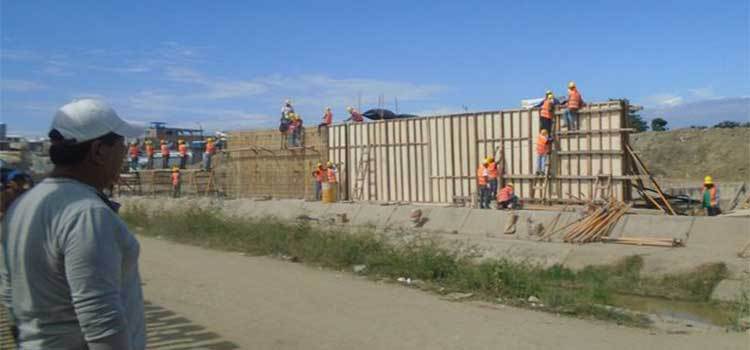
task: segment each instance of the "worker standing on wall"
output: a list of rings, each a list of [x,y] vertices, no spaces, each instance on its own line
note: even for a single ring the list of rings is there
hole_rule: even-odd
[[[172,197],[177,199],[180,195],[181,189],[181,176],[179,167],[175,166],[172,169],[171,180],[172,178]]]
[[[494,159],[495,158],[491,155],[487,157],[488,166],[487,164],[488,178],[488,182],[489,192],[488,194],[489,198],[493,198],[497,195],[498,187],[498,176],[499,170],[498,172],[497,164]]]
[[[579,126],[579,109],[585,106],[585,104],[580,93],[577,89],[575,82],[571,81],[568,85],[568,100],[564,104],[567,108],[564,114],[568,130],[577,130]]]
[[[286,99],[281,109],[281,117],[289,119],[290,118],[290,114],[292,114],[295,112],[290,99]]]
[[[548,130],[544,129],[541,129],[537,139],[537,166],[536,175],[546,175],[546,163],[548,159],[550,151],[550,145],[552,141],[548,134]]]
[[[326,176],[326,170],[322,163],[317,163],[316,169],[314,170],[312,174],[315,179],[315,200],[321,200],[322,186],[323,181]]]
[[[333,115],[331,108],[332,107],[326,107],[323,118],[322,119],[322,123],[318,125],[318,132],[320,133],[321,129],[324,128],[330,127],[332,125]]]
[[[490,200],[488,184],[488,172],[487,168],[488,164],[488,160],[484,159],[477,169],[477,181],[478,197],[479,205],[480,209],[488,209]]]
[[[130,163],[130,167],[132,171],[136,171],[138,167],[138,154],[139,156],[138,142],[136,141],[132,141],[131,143],[128,151]]]
[[[508,183],[501,189],[496,198],[497,202],[497,209],[513,209],[518,207],[518,198],[514,192],[514,186],[512,183]]]
[[[547,92],[544,100],[542,103],[540,113],[540,128],[547,130],[550,135],[552,134],[553,130],[553,122],[555,115],[555,106],[557,102],[551,90],[547,90]]]
[[[338,191],[336,169],[334,164],[332,161],[328,161],[326,166],[327,180],[332,189],[335,191],[335,198],[338,199]]]
[[[216,151],[216,148],[213,137],[208,137],[206,143],[206,148],[204,153],[203,164],[203,169],[207,171],[211,169],[211,164],[212,158]]]
[[[162,169],[167,169],[168,167],[170,155],[170,150],[168,144],[167,146],[167,141],[162,139],[160,142],[160,148],[162,159]]]
[[[352,121],[356,123],[359,123],[364,121],[362,114],[360,113],[355,109],[353,107],[349,106],[348,108],[347,106],[347,111],[350,115],[351,116],[344,121]]]
[[[145,140],[145,150],[147,157],[147,169],[153,169],[153,168],[154,155],[155,151],[151,140]]]
[[[178,150],[180,158],[179,168],[181,169],[185,169],[186,167],[188,156],[188,150],[187,145],[186,145],[184,140],[180,139],[179,141],[178,139]]]
[[[715,216],[720,214],[719,201],[719,192],[718,187],[714,184],[711,176],[707,176],[704,178],[704,182],[702,194],[702,205],[706,210],[706,216]]]

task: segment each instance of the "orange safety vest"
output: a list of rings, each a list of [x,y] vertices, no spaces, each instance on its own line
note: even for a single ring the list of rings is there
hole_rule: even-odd
[[[323,123],[327,125],[331,125],[332,123],[332,117],[333,117],[332,113],[328,112],[329,113],[325,113],[323,120]]]
[[[328,182],[331,183],[336,183],[337,181],[336,177],[335,170],[331,168],[330,167],[327,171]]]
[[[213,142],[207,142],[206,145],[206,151],[205,153],[212,155],[215,153],[215,146]]]
[[[139,152],[137,146],[130,146],[129,151],[129,155],[133,158],[137,157]]]
[[[488,166],[487,168],[488,170],[489,179],[492,180],[497,179],[498,177],[497,163],[495,162],[491,162]]]
[[[548,138],[540,134],[538,137],[537,142],[537,155],[547,155],[549,152],[549,147]]]
[[[154,153],[154,147],[151,145],[146,145],[145,149],[148,157],[153,157]]]
[[[568,109],[576,110],[582,107],[583,101],[581,96],[577,89],[569,89],[568,92],[569,97],[568,98]]]
[[[317,169],[316,171],[315,169],[314,175],[316,179],[317,182],[321,182],[322,183],[324,179],[324,177],[323,179],[324,173],[322,169]]]
[[[715,185],[709,190],[710,192],[710,205],[713,207],[717,206],[716,193],[717,195],[717,186]],[[705,194],[706,188],[704,185],[703,189],[702,198]]]
[[[541,108],[541,112],[540,113],[541,117],[548,119],[552,119],[553,113],[552,109],[553,105],[552,101],[549,99],[545,99]]]
[[[177,186],[179,184],[180,180],[180,173],[178,172],[173,172],[172,175],[172,182],[173,186]]]
[[[161,153],[163,157],[168,157],[170,155],[170,151],[168,146],[166,144],[162,144],[164,145],[161,145]]]
[[[484,174],[485,167],[482,165],[480,165],[477,170],[477,182],[479,186],[486,186],[487,184],[487,180]]]
[[[500,202],[506,202],[512,199],[514,192],[513,193],[513,188],[508,186],[505,186],[499,191],[496,199]]]
[[[180,144],[178,147],[179,152],[182,157],[183,155],[183,157],[187,155],[187,146],[184,144]]]

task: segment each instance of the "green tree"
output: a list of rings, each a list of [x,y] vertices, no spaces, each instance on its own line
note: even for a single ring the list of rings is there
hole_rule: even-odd
[[[668,122],[665,120],[661,118],[656,118],[651,121],[651,129],[654,131],[664,131],[668,130],[666,126]]]
[[[635,132],[640,132],[647,131],[649,127],[648,126],[647,122],[637,113],[635,111],[631,111],[628,116],[629,120],[629,125],[637,131]]]
[[[733,121],[723,121],[713,126],[713,128],[735,128],[740,127],[740,123]]]

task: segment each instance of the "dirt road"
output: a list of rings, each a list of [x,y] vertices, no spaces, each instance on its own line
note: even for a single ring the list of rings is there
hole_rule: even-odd
[[[333,272],[268,258],[248,257],[239,254],[208,250],[140,236],[142,246],[141,271],[144,278],[150,349],[358,349],[593,349],[750,349],[750,335],[739,333],[716,333],[677,335],[623,327],[608,323],[579,320],[534,311],[476,303],[445,302],[434,295],[395,285],[372,282],[350,274]]]

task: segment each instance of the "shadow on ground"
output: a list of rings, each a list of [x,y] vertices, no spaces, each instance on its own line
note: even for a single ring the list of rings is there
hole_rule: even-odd
[[[189,320],[171,311],[147,301],[145,303],[145,312],[147,339],[147,349],[174,350],[202,349],[213,350],[224,350],[239,349],[239,346],[229,341],[222,340],[220,335],[209,331],[205,327],[195,324]]]

